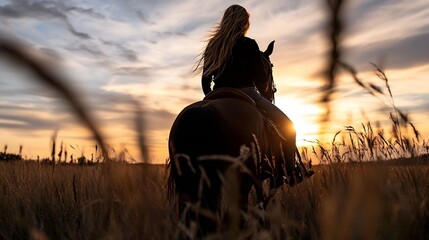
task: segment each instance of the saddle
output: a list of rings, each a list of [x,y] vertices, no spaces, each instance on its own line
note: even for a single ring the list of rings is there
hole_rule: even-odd
[[[262,109],[257,106],[255,101],[249,96],[243,92],[237,89],[233,88],[223,87],[224,88],[219,88],[214,90],[208,94],[207,94],[203,100],[214,100],[226,98],[231,98],[241,100],[246,102],[250,104],[256,108],[261,114],[263,117],[265,123],[266,131],[272,136],[278,137],[280,139],[284,141],[284,138],[276,126],[273,121],[271,121],[264,109]]]

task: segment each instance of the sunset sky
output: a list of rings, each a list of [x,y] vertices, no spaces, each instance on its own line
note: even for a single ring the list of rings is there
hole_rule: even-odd
[[[137,162],[140,157],[136,147],[134,100],[138,101],[143,109],[151,162],[164,162],[167,157],[167,142],[169,129],[177,113],[187,105],[203,98],[199,76],[193,75],[192,70],[198,55],[204,48],[209,31],[219,22],[224,11],[229,5],[237,3],[245,7],[251,15],[251,26],[247,35],[257,41],[261,50],[265,49],[269,42],[276,39],[274,52],[271,58],[274,65],[274,77],[278,90],[275,103],[294,121],[298,134],[298,144],[307,144],[307,140],[320,139],[318,122],[324,111],[318,103],[321,96],[319,88],[323,85],[323,71],[328,45],[324,38],[326,17],[323,1],[304,0],[298,1],[277,0],[269,1],[250,0],[242,1],[159,0],[126,0],[122,1],[86,0],[55,1],[19,0],[0,0],[0,36],[19,41],[33,51],[55,70],[61,72],[69,85],[73,85],[92,112],[107,140],[118,152],[126,148]],[[344,53],[343,60],[354,66],[363,80],[383,87],[383,82],[375,76],[371,62],[381,65],[386,71],[396,104],[403,111],[409,113],[412,120],[425,139],[429,136],[428,118],[429,108],[429,6],[428,0],[353,0],[347,6],[345,14],[346,26],[343,41]],[[23,155],[32,158],[50,156],[50,138],[58,129],[58,141],[66,143],[69,154],[80,155],[82,151],[87,155],[95,151],[91,135],[73,114],[62,98],[34,80],[30,72],[0,56],[0,151],[8,144],[8,152],[18,152],[19,146],[23,144]],[[379,121],[388,130],[389,98],[377,99],[366,93],[346,74],[342,74],[331,106],[333,110],[330,126],[331,134],[343,129],[348,124],[358,128],[365,118],[373,122]]]

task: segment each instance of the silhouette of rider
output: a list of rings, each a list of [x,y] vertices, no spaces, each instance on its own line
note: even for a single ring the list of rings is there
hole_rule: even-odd
[[[285,158],[285,162],[281,159],[275,159],[275,187],[281,186],[284,182],[284,164],[286,164],[287,175],[292,177],[295,160],[296,142],[296,133],[292,121],[278,108],[270,101],[264,98],[259,92],[265,84],[266,79],[266,75],[259,48],[255,40],[247,37],[245,35],[250,26],[249,19],[249,14],[243,6],[233,5],[227,8],[220,23],[211,35],[205,50],[202,54],[200,59],[197,63],[196,72],[202,72],[202,88],[205,95],[212,91],[211,85],[214,81],[213,89],[225,87],[235,88],[241,90],[253,99],[256,103],[259,109],[263,109],[268,117],[273,121],[285,140],[282,144],[283,151]]]

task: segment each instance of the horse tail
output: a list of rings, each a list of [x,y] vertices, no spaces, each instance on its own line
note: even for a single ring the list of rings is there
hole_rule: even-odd
[[[197,220],[198,224],[208,226],[213,224],[203,224],[204,221],[210,221],[211,217],[198,216],[197,211],[193,211],[185,207],[192,208],[196,206],[186,206],[180,203],[187,202],[214,212],[220,208],[221,198],[221,180],[218,175],[219,168],[218,163],[206,161],[202,162],[197,159],[200,156],[214,154],[219,150],[219,144],[221,140],[214,110],[208,107],[201,105],[191,105],[180,113],[172,126],[169,138],[169,148],[170,158],[167,165],[168,171],[168,197],[172,200],[178,197],[179,203],[179,214],[188,214],[186,218]],[[210,231],[208,228],[204,230]]]

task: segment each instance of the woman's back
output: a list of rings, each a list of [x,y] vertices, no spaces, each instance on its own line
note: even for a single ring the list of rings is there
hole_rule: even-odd
[[[242,36],[233,47],[231,56],[223,68],[223,70],[218,69],[217,71],[207,74],[202,80],[203,89],[206,94],[211,90],[210,87],[212,76],[214,76],[214,89],[222,87],[242,88],[258,86],[263,79],[265,74],[259,48],[255,40]]]

